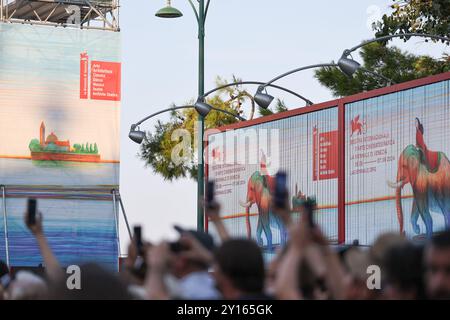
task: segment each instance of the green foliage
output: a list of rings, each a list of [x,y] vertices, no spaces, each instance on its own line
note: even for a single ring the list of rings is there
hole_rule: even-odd
[[[73,146],[75,154],[76,153],[94,154],[98,154],[98,147],[96,143],[92,144],[93,143],[86,143],[86,144],[79,145],[81,144],[74,144]]]
[[[29,147],[30,151],[35,152],[37,152],[42,151],[40,143],[41,142],[37,139],[32,139],[29,144]]]
[[[450,0],[393,0],[391,7],[394,10],[392,14],[383,16],[381,21],[374,24],[374,28],[377,32],[377,36],[387,35],[397,33],[404,33],[411,32],[431,34],[445,36],[450,36]]]
[[[74,144],[73,146],[75,154],[76,153],[81,153],[82,146],[79,144]]]
[[[60,147],[53,143],[50,143],[45,146],[44,151],[49,152],[65,152],[66,150]]]
[[[386,47],[384,44],[375,42],[367,45],[361,49],[360,54],[363,61],[362,66],[366,69],[381,74],[397,83],[408,81],[448,71],[450,70],[450,61],[435,59],[429,56],[420,56],[404,52],[395,47]],[[368,91],[386,86],[386,81],[378,77],[359,70],[354,74],[353,78],[349,78],[338,69],[333,67],[328,67],[315,70],[315,76],[319,81],[323,85],[331,90],[334,96],[346,96],[365,91]]]
[[[160,121],[156,124],[154,133],[147,133],[147,137],[142,144],[140,155],[141,159],[145,161],[147,166],[151,166],[154,172],[162,175],[165,179],[170,181],[175,179],[187,177],[196,179],[197,171],[196,159],[197,151],[197,112],[193,109],[187,109],[182,111],[172,113],[169,122],[164,123]],[[180,143],[182,138],[172,141],[172,134],[177,129],[186,129],[191,139],[189,151],[187,155],[183,155],[186,159],[183,163],[176,165],[172,160],[172,153],[176,145]],[[237,121],[234,117],[214,110],[212,110],[205,119],[205,130],[233,123]],[[227,104],[226,105],[220,97],[216,96],[206,101],[211,105],[235,113],[237,112]]]
[[[450,0],[394,0],[391,8],[395,10],[389,15],[384,15],[381,21],[374,23],[373,27],[377,37],[393,34],[414,32],[446,36],[450,36]],[[435,59],[429,56],[419,56],[404,52],[397,48],[388,48],[385,43],[373,43],[362,48],[360,54],[363,60],[363,66],[367,69],[383,75],[398,83],[445,72],[450,70],[450,57],[444,54],[442,59]],[[386,86],[385,82],[360,70],[351,79],[345,76],[337,68],[323,68],[315,72],[320,83],[330,89],[335,96],[345,96]],[[410,40],[405,37],[404,41]]]
[[[146,162],[146,166],[151,167],[155,173],[159,174],[167,180],[171,181],[180,178],[197,178],[197,144],[198,138],[196,134],[197,112],[193,109],[186,109],[172,113],[170,119],[166,122],[158,121],[156,125],[153,133],[147,133],[146,139],[142,142],[139,157]],[[233,113],[238,113],[242,115],[245,103],[249,103],[249,110],[247,119],[252,119],[255,112],[255,104],[252,94],[241,86],[232,86],[219,91],[213,96],[207,99],[207,103],[219,109],[226,110]],[[177,165],[172,160],[172,154],[176,145],[180,143],[183,138],[176,139],[176,141],[172,141],[172,134],[177,129],[186,129],[191,138],[189,151],[185,154],[179,153],[178,155],[184,157],[186,161]],[[234,117],[214,110],[212,110],[205,119],[205,130],[215,128],[234,123],[238,120]],[[274,111],[269,110],[270,114],[287,110],[286,106],[279,99]],[[217,87],[227,84],[224,79],[217,77],[216,82]],[[237,82],[241,80],[233,76],[232,82]],[[259,110],[261,115],[266,115],[265,110]],[[192,100],[187,104],[193,104]]]
[[[288,110],[288,108],[286,106],[284,101],[280,99],[276,99],[276,102],[274,110],[271,109],[273,108],[262,109],[264,108],[259,107],[258,110],[261,115],[262,116],[266,116],[271,115],[276,113],[280,113]]]

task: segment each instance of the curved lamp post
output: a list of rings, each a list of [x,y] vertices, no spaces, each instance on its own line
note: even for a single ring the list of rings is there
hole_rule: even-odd
[[[404,37],[417,37],[430,38],[447,42],[450,42],[450,38],[442,36],[436,35],[417,33],[405,33],[401,34],[397,34],[384,36],[364,41],[358,45],[344,51],[341,57],[338,61],[339,68],[348,76],[351,77],[357,70],[361,68],[361,65],[357,62],[349,57],[351,53],[362,47],[371,43],[389,40],[393,38]]]
[[[204,117],[208,115],[211,110],[215,110],[229,115],[234,117],[242,121],[246,121],[246,119],[237,114],[222,109],[216,108],[207,104],[196,104],[194,105],[175,106],[173,107],[164,109],[154,113],[131,125],[129,134],[129,138],[136,143],[141,144],[146,135],[145,132],[140,130],[139,126],[144,122],[160,114],[177,110],[182,109],[194,108],[198,113]]]
[[[395,83],[390,79],[389,79],[384,76],[368,70],[363,68],[355,61],[347,58],[343,59],[341,58],[339,64],[333,63],[325,63],[317,64],[306,66],[301,67],[291,70],[276,77],[264,84],[258,87],[258,89],[254,96],[256,102],[261,108],[267,109],[271,103],[273,101],[274,97],[263,91],[274,82],[291,74],[306,70],[315,68],[328,67],[337,67],[341,69],[341,71],[347,74],[346,71],[355,69],[357,64],[357,69],[361,69],[370,74],[374,75],[383,79],[388,83]]]
[[[312,65],[295,69],[278,76],[265,84],[259,87],[257,92],[254,97],[256,102],[263,108],[267,108],[273,100],[272,96],[262,91],[270,84],[288,75],[308,69],[322,67],[337,67],[345,74],[351,78],[355,72],[360,69],[367,73],[384,79],[389,85],[395,83],[390,79],[382,75],[363,68],[358,62],[350,58],[351,53],[364,46],[371,43],[388,40],[394,38],[403,37],[419,37],[428,38],[450,42],[450,38],[442,36],[436,35],[417,33],[404,33],[402,34],[397,34],[384,36],[364,41],[358,45],[344,51],[337,64],[332,63],[328,64],[320,64]]]
[[[210,2],[210,0],[207,0],[205,6],[205,0],[197,0],[198,4],[198,8],[197,9],[192,0],[188,0],[188,1],[194,12],[198,25],[199,52],[198,73],[198,95],[201,96],[204,94],[204,51],[205,29],[205,24]],[[204,230],[204,219],[203,210],[201,202],[204,196],[204,164],[203,160],[204,154],[204,150],[203,147],[198,148],[198,157],[199,161],[198,166],[198,171],[197,186],[198,190],[197,211],[197,228],[200,232]],[[177,9],[171,6],[171,1],[167,0],[167,6],[159,10],[155,15],[161,18],[178,18],[184,15]],[[204,132],[204,118],[200,112],[198,116],[199,124],[199,139],[202,139]],[[199,141],[200,145],[203,145],[203,140]]]
[[[306,102],[307,105],[313,105],[312,101],[293,91],[283,87],[276,85],[271,84],[267,84],[263,82],[255,81],[239,81],[237,82],[229,83],[215,88],[207,92],[203,95],[199,97],[198,96],[197,102],[193,105],[195,106],[199,106],[201,105],[205,107],[207,106],[210,108],[215,108],[205,102],[205,98],[209,95],[215,92],[223,89],[228,87],[242,85],[264,85],[268,86],[284,91],[293,95]]]

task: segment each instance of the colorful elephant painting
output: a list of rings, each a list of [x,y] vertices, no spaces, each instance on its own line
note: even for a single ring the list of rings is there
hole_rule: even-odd
[[[273,246],[271,225],[279,229],[282,246],[286,243],[287,236],[287,232],[280,218],[273,213],[271,206],[271,196],[273,192],[272,187],[273,176],[265,175],[261,174],[260,171],[255,171],[248,180],[247,189],[247,196],[245,202],[240,202],[241,206],[246,207],[246,215],[247,233],[250,238],[251,236],[251,229],[249,217],[249,211],[253,204],[256,204],[258,209],[258,216],[256,236],[257,241],[260,246],[263,246],[262,231],[265,234],[268,250],[271,250]]]
[[[398,163],[398,169],[396,183],[388,182],[388,185],[396,189],[396,206],[398,219],[401,233],[404,233],[403,212],[401,200],[401,191],[404,186],[409,183],[413,191],[413,202],[411,214],[411,222],[413,229],[416,234],[420,233],[419,225],[417,223],[420,215],[425,225],[427,237],[431,237],[433,230],[433,223],[430,210],[443,212],[445,223],[445,227],[448,228],[450,224],[450,164],[446,155],[442,152],[433,152],[433,156],[426,148],[417,147],[413,145],[409,145],[403,151],[400,156]],[[437,159],[433,165],[430,165],[429,159]]]

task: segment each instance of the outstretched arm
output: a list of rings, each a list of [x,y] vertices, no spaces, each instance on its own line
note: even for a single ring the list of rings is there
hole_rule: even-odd
[[[222,242],[227,241],[230,237],[230,236],[220,216],[220,206],[217,202],[213,202],[213,203],[209,205],[205,205],[205,209],[206,215],[214,225],[217,231]]]
[[[39,212],[36,216],[36,223],[32,225],[28,223],[28,222],[25,216],[25,223],[36,239],[44,262],[46,275],[49,281],[55,282],[61,279],[65,275],[56,257],[50,247],[48,243],[47,239],[44,234],[42,224],[42,214]]]
[[[345,298],[344,294],[346,291],[344,279],[346,274],[342,264],[339,259],[338,255],[329,245],[327,240],[321,231],[317,227],[312,232],[312,236],[314,240],[317,244],[321,246],[322,250],[323,258],[325,265],[326,269],[325,278],[327,285],[333,298],[340,300]]]
[[[289,229],[290,240],[287,251],[281,261],[275,282],[275,293],[278,299],[287,300],[294,300],[303,299],[303,296],[300,290],[300,283],[298,275],[298,271],[305,257],[305,251],[309,244],[309,231],[304,223],[299,224],[291,225]]]
[[[160,244],[155,246],[148,249],[146,256],[147,264],[149,268],[145,285],[147,293],[148,298],[152,300],[167,300],[170,298],[169,293],[164,281],[164,278],[167,272],[168,263],[169,257],[169,248],[168,244],[164,242]]]

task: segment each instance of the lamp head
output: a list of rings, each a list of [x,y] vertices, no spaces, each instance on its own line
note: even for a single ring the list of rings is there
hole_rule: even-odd
[[[194,105],[195,109],[201,116],[205,117],[208,115],[212,108],[210,105],[204,102],[199,99]]]
[[[169,0],[167,2],[167,6],[163,8],[156,12],[155,16],[162,18],[178,18],[183,16],[183,14],[177,9],[171,6],[171,1]]]
[[[349,77],[352,77],[353,75],[361,66],[358,62],[354,60],[347,57],[347,56],[343,55],[340,59],[339,58],[338,65],[341,71]]]
[[[260,86],[254,96],[254,97],[255,102],[262,108],[266,110],[274,99],[274,97],[266,93],[264,93],[262,92],[263,88],[261,87]]]
[[[145,132],[138,130],[136,130],[137,125],[132,125],[129,134],[129,138],[133,141],[138,144],[141,144],[146,135]]]

